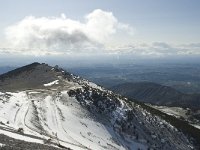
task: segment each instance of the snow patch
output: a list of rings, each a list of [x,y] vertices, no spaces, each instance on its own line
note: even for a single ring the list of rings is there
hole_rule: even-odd
[[[6,145],[1,143],[0,144],[0,148],[4,147]]]
[[[42,93],[37,91],[32,91],[28,93],[31,94],[35,94]]]
[[[192,124],[191,125],[198,129],[200,129],[200,125]]]
[[[51,82],[43,85],[46,87],[51,86],[57,84],[55,85],[59,84],[59,80],[56,80]]]

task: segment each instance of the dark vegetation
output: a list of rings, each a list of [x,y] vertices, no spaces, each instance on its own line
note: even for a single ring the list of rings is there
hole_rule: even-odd
[[[75,96],[78,101],[83,105],[87,107],[88,109],[92,109],[90,107],[90,105],[86,104],[85,99],[89,100],[97,109],[96,110],[100,113],[107,113],[112,111],[116,109],[117,106],[120,106],[119,100],[114,96],[112,94],[108,94],[97,89],[94,89],[86,85],[87,86],[83,86],[84,91],[80,90],[82,89],[71,90],[67,93],[72,97]]]

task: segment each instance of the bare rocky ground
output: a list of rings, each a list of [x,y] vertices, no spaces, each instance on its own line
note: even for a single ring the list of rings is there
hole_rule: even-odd
[[[58,148],[51,146],[35,143],[27,142],[20,140],[15,139],[2,134],[0,134],[0,143],[4,145],[5,146],[0,147],[0,150],[59,150],[62,148]],[[69,148],[68,150],[70,150]]]
[[[72,149],[64,147],[55,143],[42,138],[27,134],[21,133],[15,130],[3,127],[0,127],[1,130],[4,130],[13,133],[29,137],[30,138],[32,138],[37,139],[42,141],[43,140],[45,144],[36,143],[23,141],[24,140],[20,140],[4,135],[5,134],[0,134],[0,150],[62,150],[60,149],[72,150]]]

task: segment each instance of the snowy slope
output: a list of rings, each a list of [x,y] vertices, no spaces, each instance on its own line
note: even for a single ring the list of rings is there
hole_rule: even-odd
[[[31,88],[30,84],[27,89],[21,86],[22,90],[7,92],[3,89],[0,94],[0,134],[11,136],[15,134],[14,138],[25,139],[24,136],[29,135],[34,135],[30,138],[26,138],[30,141],[37,143],[46,143],[41,139],[46,139],[52,144],[60,146],[61,145],[76,150],[92,149],[93,150],[102,150],[106,149],[111,150],[118,150],[157,149],[164,149],[162,150],[174,149],[191,150],[194,146],[185,135],[170,124],[158,116],[153,115],[138,104],[132,102],[128,102],[127,99],[115,94],[84,79],[66,72],[58,68],[53,68],[46,65],[37,64],[34,69],[31,70],[29,77],[33,76],[41,81],[44,76],[46,81]],[[5,80],[13,81],[16,84],[21,84],[17,82],[28,81],[18,75],[18,81],[15,81],[13,77]],[[14,131],[24,130],[19,133],[24,133],[21,136],[15,132],[10,133],[11,130]],[[43,75],[39,75],[40,69],[44,69],[48,71],[41,71]],[[47,80],[50,73],[50,78],[53,80]],[[5,132],[5,128],[9,131]],[[34,139],[34,137],[38,137],[38,139]],[[25,74],[23,69],[22,74]]]
[[[112,139],[114,132],[111,127],[102,125],[102,123],[96,122],[86,109],[82,108],[76,99],[68,96],[67,91],[62,91],[59,96],[58,93],[51,91],[51,96],[42,91],[37,90],[37,92],[29,91],[24,91],[17,93],[6,93],[1,95],[0,97],[2,100],[0,104],[0,120],[5,124],[16,129],[23,128],[25,133],[32,134],[38,136],[41,134],[47,137],[50,137],[55,140],[58,139],[64,146],[76,149],[94,149],[98,150],[103,149],[126,149],[121,145],[119,145]],[[135,149],[139,147],[144,149],[146,147],[139,143],[133,142]],[[112,134],[107,130],[111,130]],[[6,96],[9,94],[8,98]],[[12,115],[10,114],[12,111]]]

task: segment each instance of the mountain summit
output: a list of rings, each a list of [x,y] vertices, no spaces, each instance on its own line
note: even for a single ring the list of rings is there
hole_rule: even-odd
[[[69,78],[70,80],[71,75],[60,68],[58,66],[52,67],[46,64],[42,63],[43,64],[37,63],[32,63],[32,64],[19,68],[16,69],[4,74],[0,75],[0,90],[17,90],[37,88],[43,88],[45,83],[48,83],[55,80],[59,80],[62,78]]]
[[[143,104],[135,102],[116,94],[97,85],[63,70],[57,66],[53,67],[46,64],[33,63],[29,65],[16,69],[0,76],[0,119],[1,123],[0,128],[0,134],[11,136],[20,140],[48,145],[55,148],[59,146],[61,148],[78,149],[82,150],[86,149],[99,150],[109,149],[110,150],[136,150],[140,149],[145,150],[149,149],[166,150],[183,150],[198,149],[198,144],[199,130],[181,122],[177,119],[166,115]],[[9,147],[9,143],[4,142],[3,145]],[[182,123],[182,128],[179,128],[180,123]],[[34,149],[41,149],[36,146]],[[186,133],[186,131],[191,131]],[[0,143],[2,142],[0,138]]]

